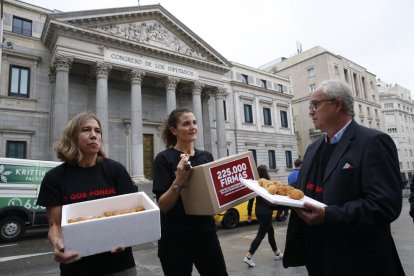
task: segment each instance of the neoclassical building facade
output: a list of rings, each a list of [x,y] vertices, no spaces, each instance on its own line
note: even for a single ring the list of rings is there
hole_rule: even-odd
[[[328,79],[337,79],[346,82],[351,88],[354,98],[354,108],[355,114],[354,119],[359,123],[367,127],[384,131],[383,118],[381,110],[376,82],[376,76],[364,67],[342,56],[318,46],[312,48],[294,55],[288,58],[279,58],[264,65],[259,68],[290,79],[294,97],[292,100],[293,114],[296,135],[298,140],[299,154],[303,156],[308,146],[323,134],[320,130],[314,128],[314,125],[309,115],[309,99],[311,94],[316,88],[319,83]]]
[[[386,131],[393,139],[397,148],[401,173],[404,184],[411,183],[414,175],[414,102],[411,96],[411,91],[397,84],[392,85],[384,82],[378,79],[377,84],[379,93],[379,97],[382,108],[381,109],[385,119],[385,127]]]
[[[165,148],[161,135],[163,121],[173,109],[183,107],[192,109],[198,122],[198,136],[195,147],[211,151],[216,159],[247,150],[255,151],[257,162],[271,165],[273,177],[285,179],[291,168],[291,159],[297,156],[297,146],[292,125],[291,95],[288,79],[275,76],[265,72],[230,62],[160,5],[154,5],[71,12],[58,12],[14,0],[5,0],[0,102],[0,156],[47,160],[57,160],[52,146],[59,138],[68,120],[80,112],[89,111],[95,113],[102,123],[104,147],[110,157],[121,162],[126,166],[134,180],[138,181],[152,178],[152,162],[155,155]]]

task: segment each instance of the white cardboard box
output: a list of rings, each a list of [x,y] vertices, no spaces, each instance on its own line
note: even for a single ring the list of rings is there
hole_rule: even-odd
[[[186,214],[193,215],[215,215],[256,196],[256,193],[252,191],[240,183],[240,179],[258,179],[258,175],[257,168],[251,151],[246,152],[226,157],[193,168],[190,176],[181,194]]]
[[[61,223],[65,248],[65,251],[76,251],[82,257],[99,253],[109,251],[121,245],[126,247],[144,243],[160,239],[160,212],[158,206],[143,192],[133,193],[89,201],[71,204],[62,206],[62,219]],[[68,219],[101,215],[107,211],[117,211],[137,207],[141,204],[145,209],[144,211],[72,223],[68,224]]]

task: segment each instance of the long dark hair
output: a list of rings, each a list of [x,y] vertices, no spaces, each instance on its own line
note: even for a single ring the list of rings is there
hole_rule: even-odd
[[[192,113],[191,109],[185,108],[179,108],[181,109],[176,109],[172,111],[166,120],[164,121],[163,126],[162,138],[167,148],[175,146],[177,142],[177,138],[176,137],[171,131],[172,127],[176,128],[177,126],[178,120],[181,115],[185,113]]]
[[[270,180],[270,175],[269,177],[268,171],[266,165],[261,165],[257,167],[258,173],[260,178],[264,178]]]

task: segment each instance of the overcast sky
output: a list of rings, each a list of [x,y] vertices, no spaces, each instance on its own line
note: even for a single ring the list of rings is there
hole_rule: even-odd
[[[279,57],[288,57],[296,54],[296,42],[301,41],[303,51],[318,45],[334,53],[342,56],[364,67],[387,83],[400,85],[414,92],[414,0],[259,0],[148,0],[26,0],[26,2],[50,9],[69,11],[131,6],[138,5],[160,4],[228,60],[250,66],[255,68]]]

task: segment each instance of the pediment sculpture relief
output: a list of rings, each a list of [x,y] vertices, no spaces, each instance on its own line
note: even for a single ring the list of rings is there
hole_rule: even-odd
[[[112,25],[101,26],[94,29],[99,31],[120,37],[139,42],[171,50],[182,54],[205,60],[207,58],[182,41],[156,21],[147,21],[145,22],[140,22]]]

